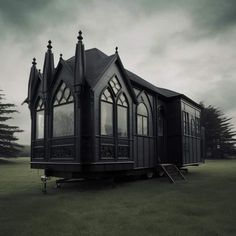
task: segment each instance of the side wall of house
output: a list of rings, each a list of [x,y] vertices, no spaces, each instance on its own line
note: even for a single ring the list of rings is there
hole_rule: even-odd
[[[157,101],[155,95],[148,91],[142,88],[137,85],[134,85],[134,90],[138,101],[138,105],[134,104],[133,115],[133,131],[134,129],[133,138],[133,142],[134,144],[133,149],[135,165],[135,168],[150,168],[154,167],[158,163],[157,148],[157,135],[156,137],[157,131],[157,107],[156,105]],[[139,113],[138,108],[143,103],[147,110],[147,133],[140,132],[140,125],[138,120],[139,118]]]
[[[181,106],[180,101],[181,100],[178,99],[171,101],[170,100],[167,104],[167,163],[173,163],[177,165],[181,165],[182,163],[182,142],[181,121],[181,111],[180,113]]]

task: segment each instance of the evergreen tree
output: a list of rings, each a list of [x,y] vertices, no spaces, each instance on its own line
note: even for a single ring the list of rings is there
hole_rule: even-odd
[[[234,153],[235,149],[236,140],[235,137],[236,133],[233,129],[233,124],[230,123],[230,122],[232,118],[229,118],[225,116],[223,112],[219,109],[215,107],[210,105],[206,108],[203,103],[201,103],[202,107],[201,124],[205,129],[205,143],[207,154],[208,157],[215,158],[222,158],[226,155],[230,155],[230,154]]]
[[[14,157],[18,155],[22,146],[16,143],[17,139],[14,134],[19,132],[23,132],[16,126],[11,126],[6,123],[9,119],[13,118],[11,116],[12,113],[16,113],[17,111],[14,104],[8,103],[4,103],[4,94],[2,94],[2,90],[0,90],[0,157]]]

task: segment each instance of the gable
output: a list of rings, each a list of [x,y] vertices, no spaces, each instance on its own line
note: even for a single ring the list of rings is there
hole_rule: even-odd
[[[53,76],[52,82],[50,86],[50,90],[54,90],[53,89],[58,82],[59,80],[63,80],[72,85],[74,80],[73,72],[69,66],[67,62],[62,59],[61,59],[58,64],[55,70],[55,72]]]
[[[99,83],[97,82],[93,88],[92,88],[96,94],[100,94],[101,91],[107,86],[111,87],[111,90],[113,86],[113,93],[116,94],[118,90],[119,93],[119,87],[121,87],[124,92],[129,94],[129,92],[124,81],[124,79],[118,67],[114,62],[112,65],[110,65],[99,79]],[[114,84],[114,80],[118,82],[116,82]],[[117,85],[115,85],[116,83]],[[115,87],[117,86],[117,88]]]
[[[103,74],[109,66],[114,60],[115,59],[115,55],[108,56],[99,50],[95,48],[93,48],[85,51],[86,65],[86,80],[88,84],[92,89],[100,79]],[[75,67],[75,57],[69,58],[66,62],[72,71],[74,71]]]

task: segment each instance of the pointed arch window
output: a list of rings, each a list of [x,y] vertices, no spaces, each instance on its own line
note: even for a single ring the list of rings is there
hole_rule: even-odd
[[[140,103],[137,108],[137,134],[139,135],[143,135],[147,136],[148,134],[148,112],[146,106],[145,107],[144,103]]]
[[[127,137],[128,135],[128,105],[127,100],[124,94],[122,93],[119,97],[117,101],[117,133],[119,137]]]
[[[42,99],[40,98],[38,101],[36,108],[36,121],[35,138],[38,139],[43,139],[44,137],[44,104]]]
[[[74,98],[72,94],[70,89],[68,88],[64,82],[63,82],[59,88],[55,96],[53,103],[53,137],[69,136],[74,134]]]
[[[114,75],[110,81],[109,80],[109,85],[110,85],[115,95],[117,95],[121,88],[121,86],[119,82],[115,76]]]
[[[101,114],[100,119],[101,117],[100,124],[100,129],[101,135],[107,135],[112,136],[113,134],[113,101],[110,90],[109,89],[105,89],[101,96],[101,102],[100,100],[101,106],[101,111],[100,109]]]

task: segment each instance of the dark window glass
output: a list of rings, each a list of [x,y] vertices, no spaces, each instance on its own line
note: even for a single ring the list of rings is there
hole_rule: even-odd
[[[123,137],[127,137],[128,135],[127,129],[128,127],[128,119],[127,108],[125,107],[118,106],[117,112],[118,114],[118,131],[117,129],[118,136]]]
[[[143,131],[142,118],[142,116],[138,115],[137,116],[137,133],[141,135],[142,135]]]
[[[102,101],[101,102],[101,134],[104,135],[113,135],[113,104]]]
[[[148,122],[147,117],[143,117],[143,135],[147,135],[148,133],[148,123],[147,125]]]
[[[37,111],[36,114],[36,139],[40,139],[44,138],[44,110],[40,110],[42,111]]]
[[[35,134],[36,139],[43,139],[44,137],[44,105],[42,99],[39,99],[38,104],[36,110],[36,136]]]
[[[123,137],[127,137],[128,135],[128,104],[126,98],[123,93],[119,96],[117,103],[117,113],[118,131],[117,129],[118,136]]]
[[[101,135],[108,135],[112,136],[113,134],[113,99],[112,99],[110,91],[107,89],[106,89],[101,96],[101,120],[100,125],[101,131]]]
[[[148,112],[146,106],[142,103],[140,103],[137,108],[137,131],[138,135],[148,135]]]
[[[53,136],[56,137],[73,135],[74,133],[74,103],[70,103],[54,107],[53,120]]]
[[[199,136],[200,136],[200,119],[196,117],[195,119],[197,120],[195,122],[196,126],[196,135]]]
[[[191,116],[191,135],[194,136],[196,135],[196,129],[195,124],[195,120],[194,116]]]
[[[184,128],[183,126],[184,130],[184,134],[189,135],[190,134],[189,123],[189,114],[187,112],[183,111],[183,124]]]
[[[72,94],[69,88],[67,87],[66,87],[65,83],[62,83],[54,99],[53,118],[53,137],[57,137],[74,135],[74,99]]]

